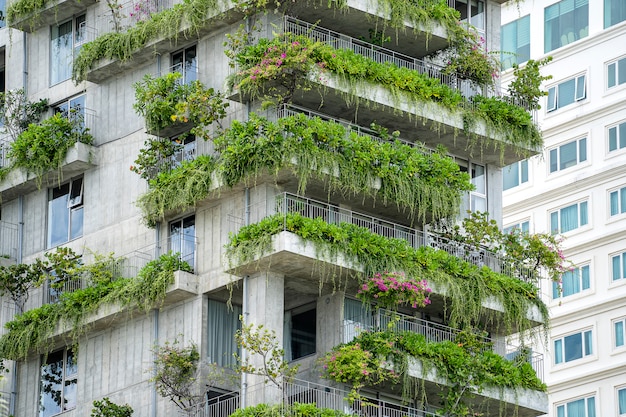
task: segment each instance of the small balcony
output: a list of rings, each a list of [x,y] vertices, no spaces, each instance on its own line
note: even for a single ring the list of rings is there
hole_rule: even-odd
[[[16,262],[18,249],[18,225],[0,220],[0,266],[4,266],[12,264]]]
[[[114,10],[108,9],[96,16],[93,34],[97,37],[112,32],[121,32],[137,25],[137,23],[150,19],[152,15],[172,7],[175,0],[131,0],[119,5],[119,9]]]
[[[13,21],[9,22],[9,26],[29,33],[34,32],[41,28],[47,27],[57,24],[73,17],[84,13],[90,5],[97,4],[97,0],[59,0],[57,1],[43,1],[43,7],[35,10],[30,13],[13,17]],[[22,3],[33,3],[28,0],[14,0],[9,2],[9,9],[13,4]]]

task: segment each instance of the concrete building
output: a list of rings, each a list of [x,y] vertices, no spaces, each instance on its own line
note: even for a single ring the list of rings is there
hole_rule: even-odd
[[[562,287],[545,285],[541,292],[551,311],[551,331],[547,346],[543,346],[546,362],[546,381],[549,388],[549,416],[626,416],[626,350],[624,344],[624,320],[626,312],[626,289],[623,270],[626,221],[623,206],[625,175],[624,137],[626,124],[626,54],[626,11],[624,2],[615,0],[567,1],[527,1],[504,5],[502,11],[503,50],[518,53],[504,58],[507,66],[516,58],[520,64],[530,58],[538,60],[551,55],[554,60],[543,68],[542,73],[553,77],[542,85],[549,94],[542,101],[538,116],[544,139],[544,152],[504,170],[504,226],[522,227],[534,232],[560,232],[564,237],[565,254],[577,267],[563,276]],[[508,82],[511,71],[503,73],[502,83]]]
[[[81,265],[106,265],[79,276],[67,270],[51,270],[46,280],[13,303],[6,293],[0,317],[6,324],[0,343],[9,373],[3,378],[3,397],[15,416],[89,416],[93,401],[108,398],[118,404],[128,403],[138,416],[171,416],[179,411],[171,401],[158,395],[153,382],[154,346],[177,340],[184,346],[197,345],[202,363],[214,363],[228,376],[233,366],[239,320],[274,331],[290,365],[300,365],[295,379],[277,389],[254,374],[207,387],[205,399],[187,411],[189,415],[226,415],[242,405],[299,401],[361,415],[432,416],[445,404],[439,393],[460,391],[448,412],[463,404],[477,414],[533,416],[547,413],[545,392],[522,384],[542,377],[542,358],[523,347],[508,347],[511,333],[539,329],[545,320],[532,283],[523,283],[524,271],[505,267],[507,261],[481,248],[451,242],[429,226],[443,218],[455,218],[466,209],[487,211],[500,222],[502,168],[538,150],[513,123],[496,125],[480,107],[479,92],[496,104],[521,110],[498,92],[445,70],[432,55],[448,46],[461,25],[449,19],[451,7],[476,29],[490,51],[499,46],[500,2],[492,0],[428,2],[420,6],[389,1],[288,2],[279,10],[255,10],[260,2],[166,1],[15,1],[7,4],[9,27],[0,29],[0,79],[3,90],[24,89],[29,102],[47,101],[43,121],[3,137],[0,190],[0,261],[3,266],[30,265],[63,247],[81,256]],[[455,381],[419,356],[407,360],[403,382],[365,386],[361,391],[374,406],[344,400],[351,385],[324,378],[318,360],[338,345],[377,327],[418,332],[430,344],[450,342],[461,350],[460,329],[481,328],[480,347],[470,357],[504,362],[514,370],[531,369],[530,374],[505,386],[485,385],[473,377]],[[415,309],[402,305],[388,327],[385,312],[364,308],[356,292],[371,274],[400,269],[422,272],[432,289],[430,305]],[[181,258],[158,303],[140,312],[142,293],[108,302],[113,287],[155,278],[145,270],[170,250]],[[158,113],[137,114],[134,86],[148,75],[165,77],[174,70],[182,76],[142,102],[145,109],[199,79],[205,87],[197,97],[185,92]],[[251,46],[286,32],[302,36],[283,43],[284,55],[262,59],[274,49],[239,48],[234,69],[226,55],[242,28],[251,32]],[[218,91],[229,105],[218,123],[208,123],[211,140],[184,134],[201,123]],[[333,68],[335,53],[317,46],[314,66],[302,70],[311,52],[299,47],[305,38],[353,57],[351,68]],[[75,140],[57,164],[32,166],[45,142],[54,155],[70,136]],[[103,291],[44,329],[54,311],[68,307],[67,295],[82,301],[93,287]],[[167,146],[171,153],[137,164],[138,157],[149,147]],[[259,87],[255,64],[278,73]],[[41,142],[27,142],[19,158],[14,144],[37,131]],[[492,286],[473,287],[476,280],[513,288],[493,292]],[[281,104],[267,109],[263,102],[281,93]],[[394,70],[404,73],[406,84],[388,79]],[[401,387],[409,381],[418,390],[408,397]],[[72,125],[59,136],[52,133],[67,120]],[[371,155],[392,155],[394,159],[371,161]],[[439,18],[425,17],[424,10],[437,10]],[[258,355],[241,353],[260,366]],[[517,313],[505,302],[515,296]],[[289,60],[289,71],[281,72],[282,59]],[[99,264],[111,252],[116,261]],[[380,79],[367,78],[377,66]],[[309,123],[327,130],[310,132]],[[296,127],[303,137],[293,140]],[[235,75],[234,89],[226,87]],[[192,104],[205,110],[195,114]]]

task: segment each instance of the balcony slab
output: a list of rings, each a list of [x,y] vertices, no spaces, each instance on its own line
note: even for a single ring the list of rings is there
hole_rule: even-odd
[[[72,17],[83,13],[90,6],[97,3],[97,0],[59,0],[57,1],[51,1],[41,10],[26,16],[20,17],[10,23],[11,27],[30,33],[44,27],[55,25]]]

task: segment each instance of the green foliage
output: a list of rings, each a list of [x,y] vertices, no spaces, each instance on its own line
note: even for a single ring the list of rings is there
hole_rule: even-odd
[[[37,260],[34,264],[15,264],[7,266],[0,266],[0,296],[7,296],[15,303],[18,312],[22,312],[30,294],[30,290],[41,285],[45,279],[46,273],[45,265],[41,260]]]
[[[437,218],[457,216],[462,193],[472,188],[468,175],[460,171],[458,165],[446,155],[444,149],[429,153],[419,147],[411,147],[383,135],[383,141],[377,141],[368,136],[361,136],[338,123],[297,115],[285,117],[274,123],[253,114],[247,122],[234,121],[231,127],[213,141],[220,155],[216,160],[206,155],[168,172],[163,172],[150,182],[150,190],[137,201],[149,225],[160,219],[167,210],[182,209],[207,197],[212,184],[211,177],[215,173],[224,185],[230,186],[249,181],[266,172],[274,174],[285,168],[291,169],[298,178],[300,191],[304,192],[310,179],[322,180],[329,191],[336,191],[348,195],[366,195],[381,199],[384,204],[394,204],[408,212],[413,219],[423,219],[427,214]],[[371,187],[380,180],[380,189]]]
[[[154,77],[149,74],[145,75],[143,80],[134,84],[136,102],[133,106],[137,113],[146,119],[146,128],[158,135],[159,131],[175,123],[193,123],[193,128],[187,133],[198,136],[206,140],[209,139],[208,128],[214,123],[225,117],[228,103],[224,102],[220,94],[215,92],[212,88],[205,88],[201,82],[196,80],[190,83],[182,83],[180,73],[174,72],[158,77]]]
[[[362,284],[358,291],[357,296],[359,299],[368,305],[375,303],[376,308],[382,308],[386,309],[397,310],[398,306],[405,304],[413,308],[424,307],[430,303],[429,294],[431,290],[427,285],[426,280],[418,280],[405,277],[403,273],[384,271],[386,272],[379,272],[370,277],[366,283]]]
[[[106,397],[99,401],[95,400],[93,403],[94,407],[91,412],[90,417],[131,417],[133,413],[132,407],[127,404],[121,406],[117,404],[110,401],[109,398]]]
[[[15,21],[26,17],[30,15],[34,15],[42,9],[53,3],[53,0],[17,0],[9,3],[7,10],[7,22],[8,26],[12,26]],[[31,17],[33,19],[37,19],[39,15]]]
[[[354,384],[360,388],[363,384],[374,385],[377,381],[364,381],[353,371],[363,364],[363,359],[373,360],[375,365],[393,372],[394,378],[403,377],[406,382],[409,357],[421,360],[425,371],[434,368],[439,376],[448,381],[442,390],[443,412],[458,416],[473,415],[465,413],[473,407],[465,401],[476,393],[487,387],[512,388],[522,388],[546,392],[546,387],[537,376],[524,355],[520,355],[517,360],[509,361],[491,350],[491,344],[484,341],[481,335],[471,331],[463,331],[457,334],[454,341],[433,342],[426,339],[424,335],[412,331],[384,331],[362,332],[351,342],[337,346],[327,355],[323,362],[332,366],[325,369],[325,377],[340,382],[346,382]],[[346,355],[345,352],[367,352],[367,355]],[[416,393],[405,392],[404,395],[413,395]],[[384,362],[390,359],[392,364]],[[346,360],[340,360],[344,356]]]
[[[11,161],[10,169],[23,169],[28,173],[34,174],[38,181],[38,185],[41,186],[42,176],[51,170],[56,168],[60,170],[64,159],[69,149],[78,142],[89,144],[93,143],[93,137],[88,133],[88,129],[84,127],[84,122],[80,116],[72,113],[69,117],[61,114],[56,114],[38,124],[30,124],[27,129],[23,131],[11,145],[8,155]]]
[[[514,79],[509,85],[509,91],[512,97],[528,105],[532,109],[540,109],[539,99],[548,94],[546,91],[541,90],[541,84],[545,81],[552,79],[551,75],[541,76],[540,68],[552,61],[552,57],[549,56],[540,60],[529,60],[521,67],[517,64],[513,64],[513,71]]]
[[[74,344],[89,329],[84,320],[101,306],[111,303],[118,304],[123,308],[137,307],[146,312],[162,304],[168,284],[172,284],[175,270],[191,271],[191,267],[173,254],[166,254],[151,262],[139,272],[136,278],[119,278],[115,272],[119,261],[110,256],[104,257],[96,257],[96,261],[89,265],[81,265],[77,257],[73,261],[70,251],[64,251],[48,258],[45,270],[58,270],[66,280],[87,279],[87,286],[69,293],[65,292],[60,295],[58,302],[41,306],[18,315],[4,327],[9,331],[0,338],[0,359],[23,360],[32,352],[47,353],[51,351],[51,337],[57,329],[67,325],[70,329],[69,338]]]
[[[292,404],[277,404],[273,405],[263,404],[242,408],[238,408],[234,413],[229,416],[233,417],[350,417],[352,414],[347,414],[340,411],[328,408],[318,408],[315,403],[308,403],[302,404],[297,402]]]
[[[155,375],[150,379],[156,383],[157,392],[163,397],[168,398],[178,407],[183,410],[201,400],[203,396],[201,391],[197,390],[195,385],[198,380],[200,355],[196,345],[193,341],[188,347],[178,347],[178,340],[174,340],[172,343],[166,342],[161,346],[157,346],[152,350],[155,355],[154,366]]]
[[[4,92],[0,92],[0,118],[4,124],[0,128],[0,132],[6,132],[15,140],[22,132],[28,128],[30,124],[35,124],[39,122],[42,116],[48,109],[48,100],[44,99],[34,102],[30,102],[27,98],[24,89],[12,90]]]
[[[298,369],[298,365],[290,367],[288,363],[284,358],[285,354],[283,349],[280,346],[275,331],[266,329],[263,325],[248,324],[243,323],[243,317],[239,316],[242,323],[242,328],[236,332],[235,338],[239,347],[246,350],[251,355],[255,355],[259,357],[262,365],[259,368],[251,363],[250,356],[246,356],[245,360],[236,355],[239,362],[239,372],[264,376],[266,383],[270,382],[279,389],[283,389],[283,384],[293,379]]]

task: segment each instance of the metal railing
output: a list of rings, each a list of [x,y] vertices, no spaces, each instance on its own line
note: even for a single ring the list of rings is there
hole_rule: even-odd
[[[406,331],[423,335],[429,342],[442,342],[447,341],[456,342],[461,330],[408,315],[382,309],[368,314],[346,319],[343,327],[344,343],[351,341],[362,331],[383,330],[391,330],[395,332]],[[524,346],[518,346],[508,343],[503,339],[495,339],[487,337],[479,337],[483,345],[482,352],[491,351],[511,361],[524,360],[531,364],[538,377],[543,381],[543,354],[535,352]]]
[[[481,247],[477,247],[451,240],[437,234],[415,229],[380,218],[373,217],[363,213],[356,212],[327,203],[288,193],[284,193],[276,197],[276,212],[285,214],[290,213],[297,213],[310,219],[321,218],[328,223],[338,224],[343,223],[350,223],[367,229],[371,232],[386,237],[406,240],[414,249],[425,246],[445,251],[454,256],[479,267],[486,266],[496,272],[527,281],[535,277],[535,271]]]
[[[0,138],[0,168],[9,167],[10,161],[8,157],[8,153],[10,149],[11,145],[11,141],[9,140],[10,136],[8,135],[2,135]]]
[[[154,14],[172,7],[174,2],[173,0],[132,0],[122,4],[114,10],[110,8],[96,16],[95,23],[95,27],[93,27],[94,36],[100,36],[106,33],[115,32],[120,32],[134,26],[141,21],[148,20]]]
[[[4,221],[0,220],[0,257],[1,257],[13,260],[17,259],[18,237],[18,225]]]

